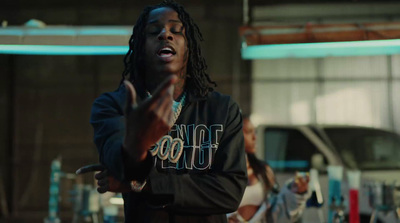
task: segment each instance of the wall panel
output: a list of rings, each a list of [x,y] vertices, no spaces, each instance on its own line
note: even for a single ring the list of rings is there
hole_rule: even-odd
[[[360,57],[330,57],[318,59],[291,59],[269,60],[257,60],[253,62],[253,113],[258,120],[269,123],[272,121],[295,124],[302,123],[335,124],[343,124],[379,127],[387,129],[394,129],[393,120],[398,120],[399,108],[397,97],[399,93],[398,85],[399,77],[399,56],[364,56]],[[304,112],[295,113],[296,115],[289,112],[296,106],[302,107]],[[302,97],[306,104],[298,105]]]

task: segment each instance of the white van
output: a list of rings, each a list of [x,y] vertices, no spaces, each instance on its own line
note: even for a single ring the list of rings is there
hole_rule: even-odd
[[[257,129],[257,136],[258,156],[266,161],[274,170],[278,181],[281,185],[289,178],[294,176],[295,171],[309,171],[311,167],[319,170],[319,181],[321,186],[324,203],[321,208],[307,208],[303,216],[303,223],[320,223],[327,222],[328,210],[328,180],[326,168],[329,165],[340,165],[344,167],[344,171],[351,169],[361,169],[361,188],[359,192],[360,218],[361,223],[369,222],[374,209],[370,205],[369,193],[366,182],[385,182],[390,185],[397,185],[395,181],[400,184],[400,136],[392,132],[373,128],[352,126],[288,125],[259,125]],[[394,207],[385,213],[377,210],[377,222],[393,223],[400,222]],[[348,188],[346,174],[343,174],[342,191],[346,206],[345,215],[348,215]],[[400,190],[397,186],[394,192],[398,194]],[[398,199],[394,206],[399,206]]]

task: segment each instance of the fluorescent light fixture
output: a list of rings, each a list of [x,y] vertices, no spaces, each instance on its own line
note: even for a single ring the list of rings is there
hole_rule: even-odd
[[[346,56],[362,56],[385,55],[400,54],[400,39],[392,39],[390,40],[372,40],[358,41],[336,42],[306,43],[284,44],[258,45],[243,47],[241,52],[242,52],[242,59],[268,59],[291,58],[312,58],[323,57]]]
[[[132,26],[77,26],[79,27],[73,26],[49,26],[45,28],[41,28],[21,27],[15,26],[17,27],[8,27],[0,29],[0,36],[24,36],[22,35],[29,36],[80,36],[91,35],[89,36],[98,35],[114,36],[116,35],[127,36],[129,37],[132,33]]]
[[[86,46],[64,45],[0,45],[0,54],[7,54],[30,55],[125,55],[128,51],[128,46]]]

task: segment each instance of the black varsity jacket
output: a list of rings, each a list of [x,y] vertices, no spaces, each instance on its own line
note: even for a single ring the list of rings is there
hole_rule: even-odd
[[[246,165],[242,127],[242,119],[238,105],[228,96],[215,92],[211,92],[205,97],[201,98],[188,94],[181,113],[176,122],[166,136],[162,137],[149,151],[148,159],[141,166],[130,165],[129,161],[122,153],[121,147],[125,133],[125,118],[123,114],[126,101],[126,90],[124,86],[120,86],[116,91],[103,94],[94,101],[90,122],[94,129],[94,141],[98,149],[100,161],[116,179],[125,182],[133,180],[146,180],[152,192],[131,192],[123,194],[124,202],[125,222],[167,222],[171,223],[188,222],[192,223],[219,222],[226,222],[226,213],[232,212],[236,210],[240,202],[247,183]]]

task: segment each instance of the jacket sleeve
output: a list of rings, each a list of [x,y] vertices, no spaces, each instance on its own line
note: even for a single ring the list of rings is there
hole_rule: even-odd
[[[271,213],[272,220],[268,221],[274,223],[296,222],[301,218],[303,213],[306,206],[306,202],[309,197],[310,193],[301,194],[297,194],[289,190],[287,186],[293,179],[290,179],[282,188],[278,195],[276,204],[272,208],[272,215]]]
[[[235,211],[238,207],[243,195],[247,182],[246,164],[242,128],[242,118],[238,107],[236,103],[230,101],[229,108],[225,123],[224,132],[214,158],[211,170],[206,173],[190,173],[178,175],[172,174],[161,174],[155,171],[152,172],[149,177],[151,188],[153,194],[172,194],[174,198],[168,208],[177,213],[184,214],[221,214]]]
[[[125,118],[123,115],[123,108],[125,101],[125,92],[121,91],[111,92],[113,93],[106,93],[97,98],[93,104],[92,109],[90,123],[92,124],[94,131],[94,142],[98,150],[100,162],[105,165],[111,175],[120,181],[125,182],[131,180],[142,180],[146,178],[150,171],[152,166],[152,159],[150,158],[140,165],[133,166],[126,160],[130,160],[123,154],[122,147],[123,140],[125,133]]]

